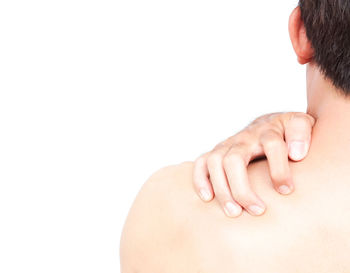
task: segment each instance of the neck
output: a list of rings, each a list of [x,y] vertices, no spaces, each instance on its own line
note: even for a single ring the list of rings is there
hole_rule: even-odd
[[[317,67],[312,63],[308,65],[307,72],[307,94],[308,104],[307,113],[311,115],[316,119],[316,123],[313,129],[313,145],[318,150],[323,151],[327,154],[345,154],[348,150],[350,153],[350,99],[345,97],[340,90],[336,89],[330,81],[324,77]]]
[[[307,94],[308,104],[307,113],[319,120],[334,118],[336,122],[350,122],[350,98],[346,98],[340,90],[334,87],[330,80],[326,79],[319,70],[315,64],[309,64],[307,68]]]

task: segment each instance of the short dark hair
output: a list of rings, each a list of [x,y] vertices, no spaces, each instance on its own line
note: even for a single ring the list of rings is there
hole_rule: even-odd
[[[313,60],[317,64],[324,75],[332,81],[334,86],[344,91],[345,95],[350,95],[350,0],[299,0],[299,5],[301,12],[301,17],[305,26],[307,36],[314,50],[314,56]]]

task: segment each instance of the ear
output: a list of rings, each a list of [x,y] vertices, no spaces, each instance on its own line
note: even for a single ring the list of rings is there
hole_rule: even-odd
[[[291,41],[296,54],[298,58],[298,62],[301,64],[305,64],[310,62],[312,60],[314,53],[311,43],[308,39],[306,33],[306,31],[303,20],[302,22],[300,7],[296,7],[290,16],[289,21],[289,32]]]

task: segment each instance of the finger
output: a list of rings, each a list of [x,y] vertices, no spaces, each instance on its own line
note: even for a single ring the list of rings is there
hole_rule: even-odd
[[[315,123],[315,119],[311,116],[303,113],[293,113],[290,119],[286,121],[284,125],[285,129],[285,137],[288,147],[288,152],[290,159],[295,161],[299,161],[305,158],[308,152],[310,146],[312,129]]]
[[[212,200],[214,196],[212,186],[209,180],[209,172],[207,166],[207,158],[209,154],[210,153],[206,153],[195,160],[193,172],[193,184],[196,191],[199,196],[203,201],[208,202]]]
[[[262,135],[261,139],[261,143],[268,162],[271,180],[276,190],[280,193],[285,195],[291,193],[294,189],[291,173],[288,160],[288,150],[287,145],[284,141],[283,136],[281,133],[271,130]]]
[[[250,184],[248,180],[247,167],[249,163],[251,151],[246,146],[245,148],[239,145],[233,145],[229,152],[226,155],[224,159],[224,166],[234,200],[242,206],[251,214],[255,216],[261,215],[265,212],[266,208],[263,202],[255,193],[252,189]]]
[[[213,188],[215,192],[216,199],[217,199],[225,214],[229,217],[235,217],[239,216],[242,212],[242,207],[233,200],[230,188],[228,184],[226,176],[224,171],[222,159],[225,154],[225,150],[221,149],[212,152],[209,156],[207,161],[210,178]]]

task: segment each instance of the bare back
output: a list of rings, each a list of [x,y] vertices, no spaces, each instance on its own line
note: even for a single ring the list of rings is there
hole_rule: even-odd
[[[249,178],[255,190],[264,200],[268,208],[264,216],[254,217],[246,213],[233,220],[225,216],[216,202],[204,203],[197,197],[192,188],[192,162],[187,162],[174,166],[163,168],[150,178],[139,194],[131,210],[124,229],[121,247],[121,260],[123,273],[140,273],[147,272],[158,273],[192,272],[201,273],[222,272],[220,273],[281,272],[287,273],[306,272],[350,272],[350,169],[341,157],[324,159],[320,153],[313,153],[311,148],[310,154],[303,162],[291,164],[296,190],[292,195],[286,197],[276,193],[270,184],[267,164],[265,160],[254,163],[249,166]]]

